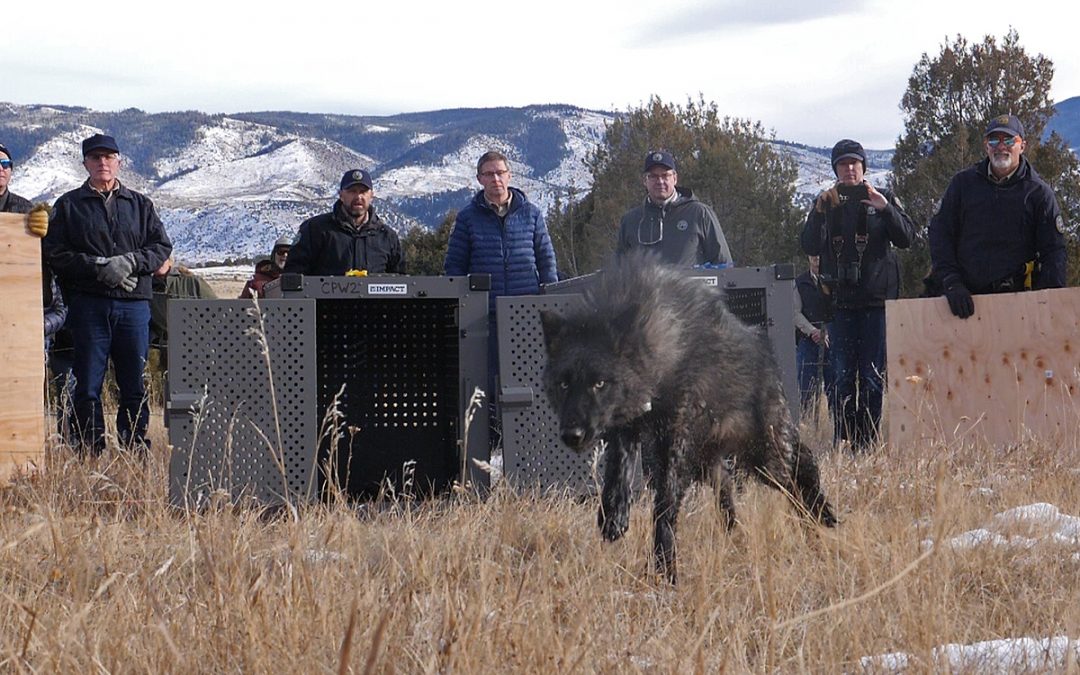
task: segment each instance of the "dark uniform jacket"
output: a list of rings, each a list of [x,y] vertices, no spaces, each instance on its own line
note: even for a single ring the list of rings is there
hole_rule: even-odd
[[[795,278],[796,289],[799,294],[802,315],[816,328],[821,328],[833,318],[833,310],[831,298],[823,292],[819,282],[820,276],[816,280],[808,270]],[[809,337],[797,330],[797,338]]]
[[[733,262],[724,234],[712,209],[698,200],[688,188],[676,187],[677,198],[661,206],[646,198],[643,204],[631,210],[621,219],[616,250],[619,255],[633,249],[658,250],[662,262],[674,265],[689,267],[706,263],[721,264]]]
[[[335,204],[332,212],[315,216],[303,222],[300,226],[296,242],[292,246],[284,268],[284,273],[299,273],[307,275],[340,276],[353,269],[366,271],[372,274],[387,273],[405,274],[405,259],[397,233],[378,218],[373,206],[369,208],[367,224],[358,229],[354,228],[339,199]]]
[[[115,200],[115,215],[107,214],[105,197],[93,189],[87,181],[80,187],[61,196],[54,205],[48,233],[43,242],[46,260],[58,277],[66,298],[71,302],[73,293],[82,293],[120,299],[137,299],[150,300],[152,296],[151,276],[171,254],[172,245],[151,200],[142,194],[119,185]],[[132,252],[136,263],[135,272],[139,277],[137,287],[131,293],[119,287],[111,288],[97,281],[98,257],[110,257]]]
[[[1065,281],[1066,257],[1063,220],[1053,191],[1040,177],[1024,156],[1012,177],[1002,183],[993,183],[988,176],[989,158],[957,174],[951,181],[929,226],[929,243],[934,273],[946,289],[960,280],[972,293],[994,292],[1003,281],[1023,276],[1024,265],[1031,260],[1037,262],[1032,284],[1034,289],[1064,287]],[[1009,290],[1022,290],[1020,285]]]
[[[13,193],[8,189],[3,196],[0,196],[0,212],[26,214],[30,212],[32,205],[30,201],[20,196]]]
[[[914,225],[890,190],[879,190],[889,203],[881,211],[855,200],[844,200],[837,207],[827,206],[823,212],[812,206],[799,240],[805,253],[820,256],[820,271],[823,281],[831,291],[836,307],[843,309],[883,308],[885,300],[898,298],[900,277],[899,261],[893,248],[909,248],[914,237]],[[847,270],[858,267],[858,282],[842,281],[839,272],[841,265]],[[861,220],[864,216],[866,241],[861,254],[856,238]]]

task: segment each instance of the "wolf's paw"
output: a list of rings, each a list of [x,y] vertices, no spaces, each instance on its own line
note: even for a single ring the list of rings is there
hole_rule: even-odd
[[[614,512],[606,512],[602,507],[598,513],[598,524],[601,530],[602,535],[606,541],[615,541],[621,538],[625,534],[628,529],[629,523],[629,515],[627,511],[618,510]]]

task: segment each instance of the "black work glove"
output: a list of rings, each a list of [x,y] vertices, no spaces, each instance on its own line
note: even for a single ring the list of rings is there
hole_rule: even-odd
[[[95,259],[98,265],[96,273],[98,281],[111,288],[115,288],[121,285],[127,277],[131,276],[135,268],[135,260],[132,252],[107,258],[101,257]]]
[[[966,319],[974,314],[974,304],[972,296],[969,290],[961,283],[957,282],[947,288],[944,293],[949,305],[951,311],[957,318]]]

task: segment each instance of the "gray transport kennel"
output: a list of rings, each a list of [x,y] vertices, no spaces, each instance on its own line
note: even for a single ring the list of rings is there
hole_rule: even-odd
[[[596,275],[586,275],[544,286],[544,295],[497,298],[499,357],[499,390],[503,439],[503,470],[508,481],[517,488],[564,489],[578,493],[591,491],[602,474],[602,463],[594,469],[592,453],[575,453],[561,443],[557,419],[544,393],[543,382],[546,353],[539,315],[539,309],[557,309],[578,301],[594,280]],[[794,341],[794,266],[789,263],[765,267],[710,269],[689,269],[686,273],[723,289],[729,309],[745,323],[765,327],[782,373],[783,385],[794,420],[800,417]]]
[[[370,497],[386,486],[427,495],[444,491],[466,471],[471,484],[486,490],[489,476],[471,460],[489,460],[487,405],[481,405],[467,425],[467,410],[474,388],[487,386],[488,280],[485,274],[466,277],[309,277],[289,274],[267,286],[268,298],[256,303],[250,300],[171,300],[168,307],[169,341],[166,416],[173,451],[170,467],[170,500],[177,505],[199,506],[214,492],[223,492],[234,500],[247,496],[268,504],[316,499],[333,485],[352,497]]]

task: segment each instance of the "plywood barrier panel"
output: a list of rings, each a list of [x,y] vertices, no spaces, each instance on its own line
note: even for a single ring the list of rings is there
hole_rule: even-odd
[[[0,276],[4,297],[0,305],[0,363],[4,364],[0,378],[0,482],[5,482],[14,473],[29,466],[42,464],[45,438],[44,400],[44,348],[40,240],[25,233],[26,215],[0,213]]]
[[[975,296],[976,314],[965,321],[953,317],[944,298],[889,301],[886,306],[889,443],[895,447],[938,442],[968,441],[1003,446],[1035,438],[1051,443],[1076,445],[1080,435],[1080,287],[1023,293]]]

